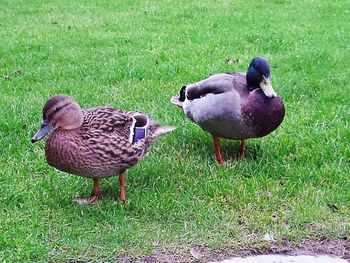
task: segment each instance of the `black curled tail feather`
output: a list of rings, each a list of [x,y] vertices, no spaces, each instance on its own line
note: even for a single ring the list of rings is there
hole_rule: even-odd
[[[182,86],[181,90],[180,91],[179,101],[182,102],[184,102],[186,98],[186,86]]]
[[[170,100],[170,102],[177,106],[182,107],[184,100],[185,102],[186,96],[186,90],[187,86],[182,86],[182,88],[180,90],[179,96],[173,96]]]

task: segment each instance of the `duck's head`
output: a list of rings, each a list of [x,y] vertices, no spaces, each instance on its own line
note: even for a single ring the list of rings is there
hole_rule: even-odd
[[[272,98],[277,97],[277,94],[272,87],[271,83],[270,74],[270,68],[269,64],[266,59],[265,59],[261,57],[255,57],[251,62],[248,69],[246,76],[247,83],[249,90],[253,90],[257,88],[261,88],[265,95],[268,97]]]
[[[40,140],[46,136],[50,131],[57,128],[64,129],[73,129],[77,128],[81,126],[83,122],[83,116],[82,111],[78,103],[74,101],[74,99],[69,96],[62,94],[51,97],[45,104],[43,110],[43,122],[41,127],[31,140],[34,143]]]

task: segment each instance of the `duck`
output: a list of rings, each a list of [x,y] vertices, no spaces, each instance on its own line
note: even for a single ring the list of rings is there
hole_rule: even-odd
[[[220,149],[219,138],[241,141],[240,150],[240,156],[244,156],[246,148],[247,139],[254,138],[259,138],[267,135],[277,129],[284,119],[285,113],[285,109],[283,101],[277,94],[273,88],[271,82],[270,66],[267,60],[262,57],[254,57],[250,63],[247,72],[232,72],[215,74],[207,78],[194,83],[183,86],[180,90],[179,96],[175,96],[171,98],[171,102],[182,109],[183,113],[193,122],[197,124],[202,129],[212,135],[216,159],[219,164],[225,164]]]
[[[127,169],[133,167],[147,152],[151,144],[164,134],[176,129],[172,126],[163,126],[153,121],[147,114],[136,111],[124,111],[111,106],[104,106],[87,109],[82,109],[78,103],[70,96],[63,94],[58,94],[48,99],[43,108],[43,120],[40,128],[31,140],[34,144],[49,134],[45,146],[45,154],[47,163],[60,171],[75,175],[93,179],[93,189],[90,197],[84,198],[75,198],[74,201],[80,204],[89,204],[97,202],[102,196],[99,184],[99,178],[107,178],[119,175],[120,187],[119,197],[122,203],[126,202],[125,185],[125,173]]]

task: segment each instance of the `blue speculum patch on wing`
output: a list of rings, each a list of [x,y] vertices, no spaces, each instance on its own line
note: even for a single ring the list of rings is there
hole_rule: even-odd
[[[138,142],[140,140],[145,138],[146,136],[146,127],[135,127],[134,132],[133,141],[132,139],[132,144],[134,144]]]

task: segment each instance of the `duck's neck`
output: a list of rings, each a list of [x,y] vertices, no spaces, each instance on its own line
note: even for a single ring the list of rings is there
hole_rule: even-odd
[[[256,89],[260,88],[260,82],[258,73],[253,69],[251,68],[249,68],[247,73],[246,76],[247,87],[249,91],[252,91]]]
[[[61,129],[68,130],[74,129],[78,128],[82,126],[84,119],[83,114],[80,110],[80,112],[75,114],[69,117],[72,117],[67,119],[63,121],[63,125],[60,126]]]

